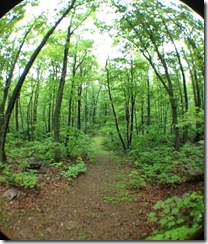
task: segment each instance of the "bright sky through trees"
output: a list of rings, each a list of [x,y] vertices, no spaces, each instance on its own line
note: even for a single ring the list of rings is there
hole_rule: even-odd
[[[106,30],[102,32],[94,25],[92,18],[88,18],[83,24],[77,31],[84,39],[90,39],[94,40],[94,52],[97,59],[102,68],[104,67],[107,57],[114,58],[120,56],[121,54],[118,47],[113,46],[113,41],[109,34],[110,33]],[[20,22],[24,22],[33,19],[38,16],[42,13],[46,13],[47,19],[53,22],[56,17],[56,11],[65,7],[65,2],[61,1],[40,0],[37,6],[27,8],[26,15]],[[102,4],[102,7],[97,11],[96,16],[99,20],[107,25],[111,25],[113,21],[116,17],[111,8],[105,4]],[[177,0],[163,0],[162,3],[169,5],[172,3],[176,4],[176,6],[182,3]],[[68,21],[66,17],[62,22],[58,28],[62,28],[62,29],[66,30],[68,25]],[[171,44],[164,47],[168,50],[174,49]],[[121,2],[127,4],[132,1],[126,0]]]

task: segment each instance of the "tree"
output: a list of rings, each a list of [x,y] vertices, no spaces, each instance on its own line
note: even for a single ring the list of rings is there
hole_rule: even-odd
[[[24,70],[20,77],[16,86],[13,92],[7,107],[7,109],[5,113],[2,117],[2,124],[0,134],[0,160],[1,162],[5,162],[6,160],[5,145],[7,129],[8,129],[9,122],[11,115],[12,112],[19,93],[23,84],[28,73],[39,53],[46,43],[49,38],[53,33],[56,28],[64,18],[73,8],[76,1],[77,0],[72,0],[71,4],[69,6],[63,14],[56,22],[53,27],[49,30],[40,43],[35,50],[30,59],[26,65]]]
[[[61,78],[59,83],[59,87],[57,92],[57,96],[54,114],[53,121],[54,119],[54,141],[56,144],[56,145],[54,153],[54,158],[55,162],[59,162],[60,160],[61,155],[60,154],[60,144],[59,146],[60,140],[59,136],[60,128],[60,113],[62,100],[64,88],[66,77],[67,69],[68,51],[69,50],[70,38],[73,32],[72,30],[71,32],[71,22],[68,28],[66,42],[64,52],[63,64],[62,69]]]
[[[162,47],[166,44],[171,42],[175,50],[175,54],[181,71],[184,89],[185,105],[185,113],[188,108],[188,101],[185,74],[181,59],[182,59],[176,46],[170,29],[175,28],[171,25],[167,26],[167,19],[165,19],[164,15],[158,14],[158,8],[157,4],[153,3],[142,2],[138,4],[134,3],[131,4],[131,10],[128,11],[128,7],[124,5],[122,6],[114,3],[114,5],[117,9],[123,15],[120,21],[120,31],[122,31],[122,36],[135,45],[148,61],[160,81],[164,87],[168,95],[169,95],[172,112],[172,125],[174,130],[175,138],[175,149],[178,150],[180,149],[180,136],[178,122],[179,118],[178,111],[178,106],[176,98],[176,92],[174,88],[174,83],[172,77],[173,69],[172,60],[168,58],[167,54],[163,51]],[[187,126],[186,128],[184,138],[185,142],[187,139]],[[163,7],[163,13],[165,12]]]
[[[113,114],[115,122],[116,129],[124,151],[128,150],[127,149],[126,145],[125,144],[124,140],[121,134],[121,132],[119,126],[117,115],[116,113],[113,99],[110,85],[110,73],[108,67],[108,58],[106,61],[105,71],[106,69],[106,78],[107,88],[109,96],[110,102],[112,109]]]

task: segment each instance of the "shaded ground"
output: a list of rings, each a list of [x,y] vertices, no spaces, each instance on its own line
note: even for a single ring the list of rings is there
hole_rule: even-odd
[[[30,190],[26,196],[21,199],[8,202],[1,199],[2,213],[3,220],[0,224],[0,228],[13,240],[139,240],[143,239],[151,233],[155,226],[147,221],[146,217],[151,207],[157,200],[166,198],[170,195],[179,195],[188,190],[194,190],[197,186],[193,184],[183,185],[176,189],[165,189],[159,185],[155,184],[149,184],[142,190],[133,191],[126,189],[126,176],[130,169],[124,159],[120,162],[114,157],[112,153],[105,152],[100,145],[100,138],[96,138],[96,152],[95,163],[87,163],[87,172],[79,177],[72,184],[68,186],[66,180],[58,176],[56,169],[48,169],[43,173],[41,183],[42,187],[40,189]],[[0,193],[6,190],[1,188]]]

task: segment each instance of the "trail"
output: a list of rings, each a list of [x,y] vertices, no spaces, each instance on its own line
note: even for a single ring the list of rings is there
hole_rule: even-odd
[[[132,197],[129,191],[125,190],[123,186],[123,180],[125,180],[126,170],[123,164],[116,161],[110,152],[106,152],[101,145],[101,138],[96,138],[95,146],[96,150],[95,162],[88,165],[86,173],[78,177],[69,188],[69,191],[62,191],[46,199],[39,203],[39,210],[30,211],[19,217],[17,222],[12,226],[13,230],[13,238],[19,240],[137,240],[142,239],[141,235],[144,230],[142,227],[146,217],[139,211],[140,207],[140,202],[138,196]]]

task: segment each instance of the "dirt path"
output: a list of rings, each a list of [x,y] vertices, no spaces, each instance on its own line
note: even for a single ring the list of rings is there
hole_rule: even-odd
[[[185,183],[177,187],[171,188],[158,184],[149,182],[144,188],[131,191],[128,187],[128,179],[127,175],[131,169],[128,167],[128,163],[125,159],[119,160],[113,153],[105,151],[102,147],[101,138],[96,137],[95,142],[96,154],[94,162],[87,164],[87,170],[85,174],[79,176],[71,185],[66,185],[66,178],[60,178],[56,169],[50,167],[45,170],[48,171],[41,176],[40,189],[29,190],[27,195],[19,200],[6,201],[4,198],[0,198],[0,228],[11,240],[141,240],[150,235],[156,225],[147,221],[147,216],[150,211],[152,206],[158,201],[174,195],[181,196],[185,191],[200,189],[195,183]],[[5,188],[0,187],[0,197],[5,190]]]
[[[140,203],[137,196],[132,196],[130,191],[127,191],[124,187],[125,176],[127,172],[123,164],[116,162],[111,155],[103,150],[101,146],[100,138],[96,138],[96,155],[94,163],[88,164],[86,173],[79,176],[77,180],[72,183],[68,188],[54,194],[46,199],[39,200],[37,209],[29,210],[25,212],[13,221],[11,218],[8,228],[13,239],[20,240],[137,240],[142,239],[141,233],[145,231],[143,229],[145,219],[140,210]]]

